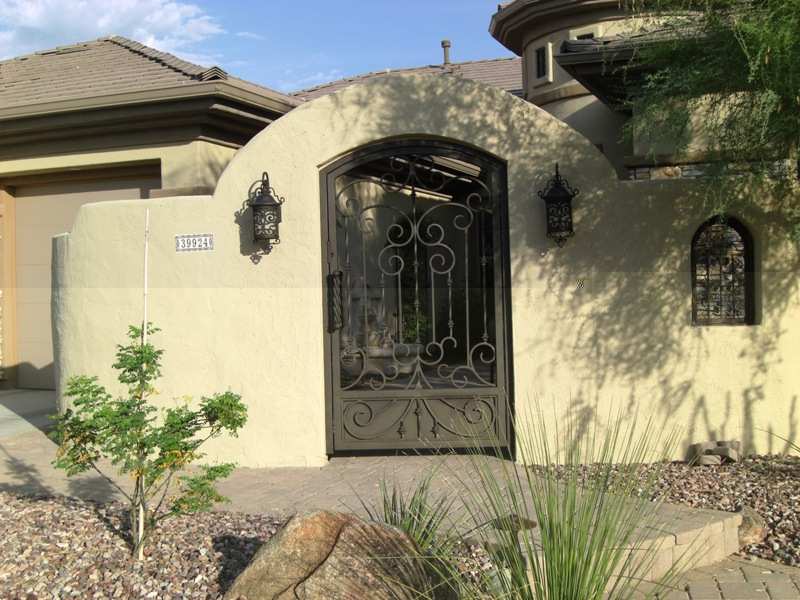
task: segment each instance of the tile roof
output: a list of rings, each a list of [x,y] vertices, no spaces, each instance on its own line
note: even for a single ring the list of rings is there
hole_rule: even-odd
[[[183,86],[191,86],[210,81],[224,81],[236,87],[292,105],[298,105],[298,100],[275,91],[231,76],[218,67],[204,67],[120,36],[114,36],[70,45],[6,60],[0,62],[0,109],[63,101],[80,100],[130,92],[150,91]]]
[[[295,92],[293,95],[304,100],[309,100],[338,91],[351,85],[391,73],[416,74],[448,74],[475,80],[490,85],[498,87],[518,96],[522,96],[522,60],[518,57],[512,57],[457,63],[453,63],[446,65],[432,65],[413,68],[380,71],[372,72],[319,85],[315,87]]]

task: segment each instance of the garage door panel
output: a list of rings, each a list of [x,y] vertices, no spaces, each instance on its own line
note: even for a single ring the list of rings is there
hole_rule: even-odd
[[[52,237],[70,231],[80,206],[87,203],[114,200],[140,199],[144,190],[160,188],[160,178],[155,175],[151,177],[126,178],[115,180],[76,181],[21,187],[16,188],[16,258],[18,383],[18,387],[50,389],[54,388],[51,319],[51,271]]]

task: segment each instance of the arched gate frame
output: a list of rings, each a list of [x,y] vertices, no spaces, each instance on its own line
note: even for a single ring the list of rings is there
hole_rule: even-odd
[[[510,447],[512,436],[512,383],[507,190],[506,163],[471,148],[439,140],[389,141],[369,146],[331,164],[321,172],[324,277],[327,450],[329,454],[358,451],[431,450],[471,447]]]

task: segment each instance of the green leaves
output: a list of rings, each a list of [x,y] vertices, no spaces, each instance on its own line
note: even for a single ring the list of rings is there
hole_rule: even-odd
[[[155,349],[151,343],[143,344],[143,328],[130,325],[128,333],[129,345],[117,345],[116,361],[112,366],[120,372],[118,378],[121,383],[131,386],[132,393],[144,391],[139,387],[155,380],[161,375],[160,362],[163,351]],[[148,336],[155,334],[160,330],[148,322],[147,327]]]
[[[626,0],[625,4],[635,18],[630,21],[634,30],[628,33],[635,47],[633,58],[622,70],[629,73],[627,111],[633,115],[625,125],[626,136],[635,142],[636,152],[656,164],[699,163],[704,173],[697,198],[702,198],[708,215],[728,213],[733,205],[751,202],[755,208],[781,212],[786,217],[781,221],[788,237],[800,240],[800,187],[797,183],[800,166],[800,43],[800,0]]]
[[[221,393],[208,398],[203,398],[200,411],[209,425],[215,431],[225,430],[232,435],[236,436],[237,431],[245,424],[247,417],[246,407],[243,405],[239,396],[231,392]]]
[[[234,464],[199,467],[200,474],[180,475],[203,456],[199,448],[208,440],[225,433],[235,436],[246,423],[247,410],[239,395],[229,391],[202,398],[198,407],[193,409],[189,403],[160,410],[149,403],[155,381],[161,374],[161,359],[163,351],[143,341],[143,328],[131,326],[128,332],[129,344],[118,346],[114,366],[119,372],[118,380],[127,386],[129,394],[115,399],[94,377],[76,376],[68,382],[65,394],[72,407],[57,417],[53,437],[59,445],[54,465],[64,470],[69,476],[93,470],[101,474],[127,498],[131,506],[131,523],[139,529],[132,538],[146,540],[152,527],[161,519],[178,514],[187,514],[211,508],[215,502],[226,501],[214,488],[214,483],[232,472]],[[126,490],[101,471],[101,459],[109,460],[119,475],[130,477],[132,489]],[[158,329],[148,324],[148,336],[158,333]]]
[[[214,487],[214,483],[218,480],[229,476],[236,466],[231,463],[200,467],[201,474],[193,476],[181,476],[181,494],[176,497],[169,509],[170,513],[174,515],[195,513],[201,511],[209,510],[215,503],[228,501],[228,499],[220,495]]]
[[[658,32],[660,42],[642,45],[632,62],[646,71],[643,84],[634,84],[631,89],[632,127],[639,132],[650,131],[651,135],[685,150],[691,141],[701,138],[709,153],[730,161],[774,161],[795,156],[800,138],[800,45],[800,0],[766,0],[755,2],[736,0],[709,2],[694,0],[636,0],[626,3],[642,24],[639,32]],[[666,124],[681,122],[686,126],[702,100],[703,118],[693,120],[691,134]]]

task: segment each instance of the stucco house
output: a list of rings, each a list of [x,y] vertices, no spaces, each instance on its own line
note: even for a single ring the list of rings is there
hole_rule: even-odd
[[[70,230],[79,207],[85,203],[127,199],[150,199],[167,196],[212,194],[220,174],[238,149],[271,122],[308,99],[334,91],[356,80],[337,82],[290,96],[237,78],[219,68],[196,65],[122,37],[116,36],[43,51],[0,62],[0,209],[2,217],[2,352],[3,384],[7,387],[50,389],[55,388],[50,311],[51,293],[51,237]],[[521,94],[521,71],[517,58],[494,61],[433,65],[408,71],[447,74],[477,79]]]
[[[142,319],[143,225],[150,212],[149,315],[163,330],[156,343],[165,349],[162,402],[228,388],[241,394],[250,408],[248,425],[237,439],[216,442],[209,454],[247,466],[318,465],[334,454],[461,447],[498,442],[514,454],[514,420],[540,405],[584,419],[621,409],[624,418],[651,417],[664,427],[679,426],[684,444],[711,439],[740,439],[747,449],[774,449],[768,430],[792,438],[796,429],[800,308],[797,295],[798,253],[785,231],[779,202],[766,196],[760,204],[733,198],[726,220],[712,220],[697,178],[702,157],[655,157],[619,135],[628,116],[615,104],[613,79],[602,75],[603,50],[630,26],[614,1],[516,0],[500,7],[491,20],[490,33],[520,57],[493,66],[519,65],[521,81],[512,84],[490,67],[448,64],[396,73],[374,73],[304,91],[286,100],[287,111],[228,157],[212,193],[177,192],[82,205],[69,232],[53,239],[52,320],[56,385],[81,372],[112,379],[108,360],[127,325]],[[492,86],[471,73],[491,71]]]

